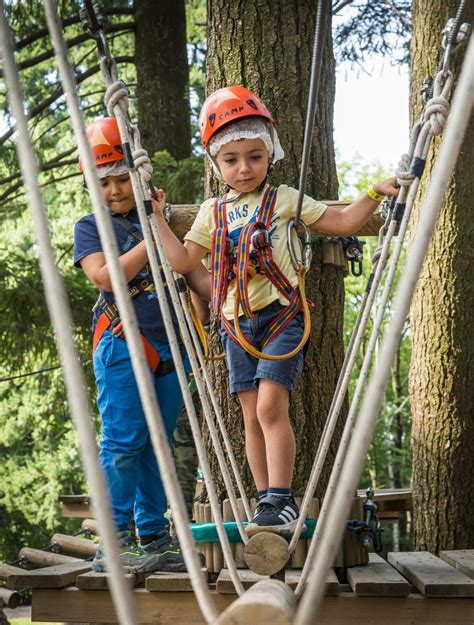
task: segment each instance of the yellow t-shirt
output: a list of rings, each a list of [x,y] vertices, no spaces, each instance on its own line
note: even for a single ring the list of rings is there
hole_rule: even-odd
[[[297,190],[286,185],[279,185],[273,216],[269,230],[273,257],[275,262],[294,287],[297,285],[297,275],[291,262],[287,244],[287,224],[295,216],[298,194]],[[228,234],[236,247],[242,227],[251,221],[255,221],[259,211],[263,193],[252,192],[242,196],[234,203],[226,204]],[[190,231],[186,234],[185,238],[211,250],[213,233],[216,226],[214,216],[214,205],[215,199],[209,199],[202,204]],[[249,300],[252,311],[261,309],[278,299],[282,305],[287,305],[288,301],[278,291],[264,275],[256,274],[248,283]],[[303,201],[301,216],[302,221],[309,226],[318,220],[326,210],[327,206],[305,195]],[[225,316],[229,319],[233,319],[234,292],[235,280],[230,283],[227,297],[223,310]]]

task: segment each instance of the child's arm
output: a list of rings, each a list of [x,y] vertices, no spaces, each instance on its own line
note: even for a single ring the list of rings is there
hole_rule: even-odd
[[[190,294],[192,302],[195,309],[199,318],[203,324],[209,323],[210,317],[210,313],[209,302],[203,299],[194,292],[192,290]]]
[[[103,291],[112,292],[112,285],[108,267],[103,252],[95,252],[81,259],[80,263],[82,268],[92,283],[98,288]],[[144,266],[148,259],[147,253],[144,240],[130,250],[119,257],[119,262],[122,266],[127,283],[131,281]]]
[[[156,192],[156,198],[151,198],[153,208],[153,212],[156,218],[165,254],[172,268],[177,272],[182,274],[186,274],[196,267],[209,251],[204,247],[192,241],[185,241],[184,245],[181,243],[169,227],[164,218],[163,212],[165,205],[165,194],[160,188]]]
[[[211,298],[211,291],[210,274],[201,262],[194,269],[183,275],[189,287],[197,296],[201,301],[209,302]]]
[[[320,218],[315,222],[308,226],[311,233],[320,233],[341,236],[351,235],[356,232],[366,223],[377,208],[381,202],[371,199],[367,193],[342,210],[329,206]],[[373,185],[374,190],[381,195],[388,196],[397,196],[400,190],[396,186],[396,176],[377,183]]]

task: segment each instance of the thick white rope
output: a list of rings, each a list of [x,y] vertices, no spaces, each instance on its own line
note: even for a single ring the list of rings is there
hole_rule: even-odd
[[[337,488],[341,469],[351,437],[358,407],[370,369],[373,354],[376,347],[400,257],[402,252],[409,221],[420,183],[420,174],[415,176],[404,175],[400,196],[400,203],[404,202],[407,193],[406,205],[388,270],[383,291],[377,310],[376,316],[366,350],[349,411],[345,424],[319,515],[316,529],[298,585],[295,591],[297,595],[301,594],[304,587],[311,564],[316,552],[320,538],[324,531],[326,519],[334,493]],[[425,123],[420,128],[413,153],[412,162],[419,161],[425,161],[434,135],[433,129],[438,130],[443,128],[445,123],[440,123],[439,118],[434,125],[430,123],[433,114],[439,114],[432,109],[426,118],[426,112],[429,107],[430,101],[425,109]],[[447,99],[452,83],[452,75],[448,73],[439,73],[435,81],[435,93],[437,98],[442,96],[446,103],[444,110],[449,110]],[[336,407],[338,415],[342,404],[342,399]]]
[[[392,257],[380,305],[377,309],[376,319],[372,331],[369,346],[365,353],[363,364],[360,371],[355,392],[339,446],[325,497],[327,503],[330,499],[332,489],[337,482],[337,474],[349,441],[354,418],[364,385],[367,378],[373,353],[376,346],[386,307],[401,253],[419,180],[409,166],[415,158],[425,159],[433,134],[439,134],[444,127],[449,109],[448,95],[452,81],[452,75],[439,72],[434,85],[434,96],[426,103],[423,113],[423,124],[419,122],[415,125],[410,134],[410,145],[408,154],[402,155],[397,171],[397,177],[401,190],[396,204],[403,204],[414,180],[418,180],[414,190],[409,197],[401,223],[393,214],[382,244],[382,232],[379,233],[378,246],[372,259],[373,269],[368,284],[370,291],[364,295],[362,304],[340,374],[323,432],[321,437],[300,511],[300,516],[289,546],[290,553],[296,548],[310,503],[318,484],[330,446],[349,385],[354,365],[365,335],[365,332],[389,256],[390,245],[398,226],[400,226],[394,256]],[[310,563],[308,558],[295,593],[299,594],[304,586]],[[320,531],[326,508],[322,506],[318,522]]]
[[[212,415],[212,412],[203,382],[200,366],[193,348],[193,344],[172,271],[167,260],[159,234],[159,230],[155,219],[153,215],[149,218],[160,261],[166,280],[169,292],[180,327],[182,340],[188,355],[202,405],[205,419],[208,426],[212,442],[227,491],[231,500],[233,512],[237,514],[236,519],[242,540],[246,544],[249,540],[245,532],[238,509],[238,502],[223,450]],[[218,519],[222,513],[213,484],[213,502],[209,496],[213,515],[216,507],[218,511],[217,519],[215,515],[214,520],[230,575],[233,573],[238,581],[238,576],[222,518],[219,524]],[[195,439],[201,448],[204,463],[208,465],[208,460],[203,443],[198,419],[191,416],[190,423]],[[200,465],[204,475],[203,467],[200,460]]]
[[[320,541],[318,550],[313,562],[310,576],[295,619],[295,625],[310,625],[315,622],[322,600],[326,576],[331,566],[345,527],[345,521],[351,502],[375,428],[377,417],[383,398],[393,359],[396,353],[414,292],[439,214],[474,106],[474,41],[472,37],[469,43],[444,136],[435,165],[405,267],[394,300],[394,312],[389,330],[383,338],[378,366],[371,376],[341,472],[338,489],[334,492],[332,504],[327,517],[326,529]]]
[[[185,293],[180,292],[179,295],[186,320],[198,358],[203,377],[205,381],[207,392],[210,398],[214,412],[229,460],[242,502],[245,514],[248,521],[250,521],[252,517],[250,506],[245,490],[232,446],[222,414],[216,397],[211,378],[207,369],[207,364],[190,310]],[[239,511],[236,512],[231,505],[236,521],[241,516]]]
[[[91,491],[108,560],[108,567],[111,577],[111,592],[119,622],[125,625],[136,625],[137,621],[134,600],[131,590],[124,577],[118,554],[118,546],[105,479],[99,464],[93,421],[90,414],[85,380],[73,339],[73,322],[63,283],[57,268],[50,239],[47,218],[39,184],[39,168],[31,139],[28,132],[27,119],[24,110],[24,99],[15,62],[12,39],[5,18],[2,0],[0,0],[0,39],[4,64],[4,70],[11,110],[17,122],[18,135],[17,150],[39,248],[40,264],[46,299],[56,337],[72,414],[78,437],[82,462]]]
[[[128,143],[132,154],[137,156],[138,160],[130,174],[140,221],[148,255],[151,271],[157,294],[171,352],[183,397],[208,495],[212,513],[227,566],[233,583],[238,594],[242,594],[244,590],[238,574],[227,534],[223,524],[222,512],[218,499],[200,429],[199,421],[191,394],[188,387],[188,379],[166,295],[149,220],[144,202],[149,202],[149,188],[148,183],[151,178],[152,167],[146,152],[141,146],[138,128],[129,121],[128,114],[128,99],[121,81],[116,80],[116,66],[113,61],[109,63],[101,62],[104,79],[108,88],[104,99],[109,113],[116,116],[123,143]],[[188,336],[186,323],[181,311],[179,299],[175,291],[176,313],[181,335]],[[196,379],[201,376],[190,341],[187,346],[185,340],[185,347],[189,347],[188,354]],[[226,464],[220,469],[226,472],[225,480],[228,487],[233,488]],[[163,255],[160,262],[164,272],[171,271],[167,262]],[[176,526],[181,540],[182,532],[175,519],[171,497],[168,496]],[[158,251],[162,249],[159,233],[155,233],[155,239]],[[172,288],[169,293],[173,300],[174,281],[171,276]],[[215,445],[220,443],[216,434],[212,441]],[[122,118],[123,134],[118,119]],[[208,402],[204,407],[205,412],[209,406]],[[183,543],[183,555],[185,555],[185,547]],[[113,67],[110,72],[107,67]]]
[[[127,338],[133,369],[160,472],[178,532],[186,565],[199,606],[207,623],[212,623],[217,617],[218,612],[211,598],[207,584],[200,570],[201,566],[189,526],[184,500],[178,482],[175,468],[155,392],[151,373],[146,361],[132,303],[128,294],[127,284],[118,257],[118,251],[114,233],[107,211],[102,203],[102,196],[85,130],[85,125],[80,108],[73,74],[61,30],[56,4],[53,0],[45,0],[49,28],[64,89],[67,96],[72,121],[94,210],[107,264],[109,268],[113,290],[115,295]],[[130,175],[136,198],[139,198],[140,184],[137,173],[131,170]],[[126,120],[122,113],[122,125],[125,129]],[[143,202],[136,202],[143,208]],[[109,553],[106,544],[106,557]],[[180,363],[175,363],[178,370]]]

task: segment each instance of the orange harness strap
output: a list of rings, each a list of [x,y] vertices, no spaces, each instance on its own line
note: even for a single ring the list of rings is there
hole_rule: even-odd
[[[149,341],[142,335],[141,335],[143,347],[148,364],[153,372],[156,372],[160,363],[160,357],[157,351]],[[93,336],[93,352],[94,352],[105,331],[111,326],[111,321],[104,312],[99,318],[96,325]],[[115,336],[119,335],[121,338],[125,339],[122,327],[122,321],[118,325],[113,328],[112,333]]]

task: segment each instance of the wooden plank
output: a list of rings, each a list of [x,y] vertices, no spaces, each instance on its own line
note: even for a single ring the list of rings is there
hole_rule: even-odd
[[[172,205],[170,215],[170,227],[179,239],[183,239],[184,235],[190,230],[196,217],[197,213],[199,209],[199,205]],[[379,212],[375,212],[370,218],[366,224],[360,228],[357,232],[353,233],[356,236],[378,236],[380,227],[384,224]],[[348,202],[333,200],[320,200],[326,204],[341,210],[350,204]]]
[[[88,503],[83,503],[80,502],[76,503],[61,503],[61,513],[63,517],[72,518],[88,518],[94,516],[91,505]]]
[[[91,503],[92,501],[91,497],[88,495],[85,494],[81,495],[60,495],[57,499],[62,503]]]
[[[456,568],[464,574],[473,579],[474,579],[474,549],[468,549],[464,550],[459,550],[441,551],[440,554],[441,559]]]
[[[217,592],[221,594],[236,594],[235,588],[230,576],[228,569],[223,568],[220,572],[217,582],[216,587]],[[268,579],[268,576],[260,575],[248,569],[238,569],[237,572],[239,578],[245,590],[249,588],[254,584],[264,579]]]
[[[334,596],[338,595],[340,591],[340,587],[338,579],[336,575],[332,569],[331,569],[326,578],[326,587],[325,596]],[[301,575],[301,571],[293,570],[289,569],[285,571],[285,582],[293,591],[299,582]]]
[[[51,543],[58,546],[63,551],[76,554],[87,558],[96,554],[97,546],[93,540],[57,533],[52,536]]]
[[[351,588],[357,596],[408,596],[410,591],[410,585],[393,567],[377,554],[371,553],[369,556],[369,563],[365,565],[347,569],[347,578]]]
[[[91,569],[91,562],[80,561],[52,566],[29,571],[24,570],[21,574],[16,574],[8,575],[7,581],[9,588],[15,589],[24,588],[61,588],[74,583],[78,575],[86,572]]]
[[[147,577],[145,581],[145,587],[147,591],[156,592],[192,592],[193,590],[189,573],[174,573],[157,571]],[[201,571],[207,580],[207,569],[202,567]]]
[[[330,596],[324,598],[321,611],[317,621],[318,625],[425,625],[473,625],[474,600],[466,598],[452,598],[448,600],[435,597],[428,599],[418,594],[411,594],[407,597],[357,597],[352,593],[343,593],[336,597]],[[33,589],[32,606],[32,620],[52,622],[101,623],[118,623],[110,592],[106,591],[94,591],[92,602],[90,592],[71,587],[57,590]],[[142,589],[135,589],[134,594],[138,622],[143,625],[206,625],[196,601],[194,593],[182,593],[178,595],[172,592],[152,593]],[[235,600],[235,595],[221,594],[210,591],[211,599],[220,613]]]
[[[24,559],[34,566],[39,568],[58,565],[65,563],[80,562],[81,559],[51,552],[44,551],[27,547],[23,547],[19,553],[20,558]]]
[[[390,552],[388,556],[388,561],[423,594],[428,597],[474,597],[474,581],[445,562],[428,552]]]
[[[109,587],[110,574],[103,572],[98,573],[93,571],[88,571],[77,576],[75,581],[77,588],[84,590],[107,590]],[[145,575],[141,574],[125,574],[124,576],[131,588],[140,584],[145,580]]]
[[[23,573],[24,569],[6,564],[0,564],[0,580],[3,581],[7,581],[8,577],[8,575],[19,574]]]

